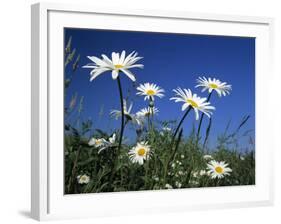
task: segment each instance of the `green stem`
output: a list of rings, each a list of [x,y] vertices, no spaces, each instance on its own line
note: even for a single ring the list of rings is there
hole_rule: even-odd
[[[149,117],[151,118],[150,121],[150,132],[153,128],[153,115],[154,101],[153,102],[151,95],[149,98]]]
[[[206,128],[206,133],[203,145],[203,151],[204,151],[207,141],[209,137],[211,127],[212,123],[212,118],[209,118],[209,123],[207,129]]]
[[[147,118],[147,129],[149,133],[150,130],[150,115],[148,113]]]
[[[203,112],[201,115],[199,124],[197,132],[197,143],[198,141],[201,129],[202,122],[205,114]],[[210,99],[212,94],[213,90],[209,93],[207,100],[208,103]]]
[[[172,138],[172,146],[174,142],[174,140],[184,120],[192,108],[193,107],[189,106],[182,118],[179,123]]]
[[[150,97],[150,101],[149,105],[151,112],[150,110],[151,114],[151,118],[152,116],[151,122],[153,122],[154,112],[154,102],[152,98],[153,97]]]
[[[124,125],[124,110],[123,95],[122,90],[120,77],[118,75],[117,80],[118,86],[120,99],[121,113],[121,125],[120,136],[117,151],[114,162],[113,163],[113,167],[112,172],[110,178],[110,182],[112,182],[113,178],[114,175],[116,171],[116,167],[118,166],[118,159],[120,154],[122,142],[123,135],[125,123]],[[122,176],[122,173],[121,174]]]
[[[121,84],[120,78],[118,75],[117,79],[119,92],[120,99],[121,113],[121,125],[120,136],[119,140],[118,149],[117,155],[119,155],[121,148],[122,141],[124,129],[124,111],[123,96]]]

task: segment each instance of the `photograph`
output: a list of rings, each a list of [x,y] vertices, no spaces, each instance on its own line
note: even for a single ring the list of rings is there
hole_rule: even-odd
[[[91,29],[64,27],[64,65],[64,106],[64,130],[64,194],[71,194],[144,191],[151,190],[173,190],[194,188],[227,187],[255,185],[255,56],[256,39],[252,37],[208,35],[197,34],[119,30]]]

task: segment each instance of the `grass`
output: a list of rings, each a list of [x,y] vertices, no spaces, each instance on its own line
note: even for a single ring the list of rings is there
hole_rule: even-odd
[[[89,139],[80,134],[86,131],[77,131],[76,129],[68,127],[65,137],[65,193],[69,194],[84,193],[113,192],[128,191],[151,190],[156,190],[168,188],[184,188],[221,186],[250,185],[255,184],[255,156],[253,150],[242,154],[236,149],[230,149],[230,143],[224,143],[219,138],[216,150],[208,153],[214,160],[227,162],[232,170],[231,176],[226,176],[218,181],[218,179],[212,179],[206,174],[202,174],[207,168],[208,159],[203,158],[207,154],[203,150],[202,145],[198,144],[194,132],[188,137],[178,139],[176,149],[170,146],[173,135],[173,131],[162,131],[155,128],[152,131],[142,134],[142,138],[146,139],[151,147],[153,153],[150,159],[145,161],[143,165],[132,163],[128,156],[128,152],[134,145],[126,144],[122,144],[119,155],[116,159],[116,152],[118,144],[114,145],[98,154],[97,148],[88,144]],[[79,184],[77,180],[77,176],[87,174],[90,178],[90,182],[86,184]],[[101,132],[96,132],[94,137],[108,139],[109,135]],[[112,177],[113,168],[115,163],[118,158],[118,164]],[[165,168],[168,163],[167,171],[165,174]]]

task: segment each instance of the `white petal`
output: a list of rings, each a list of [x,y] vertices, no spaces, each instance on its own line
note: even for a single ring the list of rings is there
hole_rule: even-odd
[[[114,65],[118,64],[119,60],[119,54],[114,52],[112,52],[112,61]]]
[[[194,108],[195,115],[195,119],[198,120],[199,118],[199,113],[197,108]]]
[[[123,50],[119,59],[118,65],[119,64],[123,65],[125,57],[126,52],[124,51],[126,50]]]
[[[108,147],[103,147],[99,149],[98,154],[102,151]]]
[[[98,66],[94,63],[89,63],[83,66],[81,67],[84,68],[97,68]]]
[[[127,56],[123,62],[124,65],[126,65],[129,60],[130,60],[132,56],[135,52],[134,51],[132,52]]]
[[[112,70],[112,77],[114,80],[117,79],[118,75],[119,75],[118,70]]]
[[[126,68],[142,68],[145,66],[141,64],[136,64],[134,65],[126,66]]]
[[[182,111],[186,110],[190,104],[186,103],[182,105]]]
[[[128,70],[124,69],[120,69],[123,73],[124,71],[124,75],[125,73],[134,83],[136,80],[136,79],[133,73],[132,73]]]
[[[106,66],[106,63],[102,60],[94,56],[89,56],[87,57],[98,65],[101,66]]]
[[[106,55],[102,54],[103,60],[111,67],[113,67],[113,63],[112,62]]]
[[[109,69],[97,69],[99,70],[94,70],[91,72],[91,76],[90,81],[94,80],[94,79],[100,75],[108,70]]]

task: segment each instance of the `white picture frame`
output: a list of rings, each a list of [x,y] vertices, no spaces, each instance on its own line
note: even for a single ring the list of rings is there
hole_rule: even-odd
[[[267,100],[270,94],[270,84],[273,79],[272,63],[273,35],[273,18],[223,15],[183,12],[112,9],[98,9],[92,6],[39,3],[32,6],[32,153],[31,214],[34,219],[42,220],[125,215],[129,209],[130,214],[163,212],[174,212],[198,209],[241,207],[269,205],[273,204],[273,152],[272,137],[266,130],[270,129],[271,116],[266,108],[271,106],[271,102]],[[64,59],[57,49],[62,49],[63,38],[62,33],[63,27],[101,28],[106,29],[177,32],[203,34],[243,36],[252,36],[256,38],[256,152],[256,186],[227,187],[162,191],[132,192],[77,195],[63,195],[63,159],[62,130],[63,112],[63,82],[63,67],[59,64]],[[136,209],[131,209],[132,205]]]

